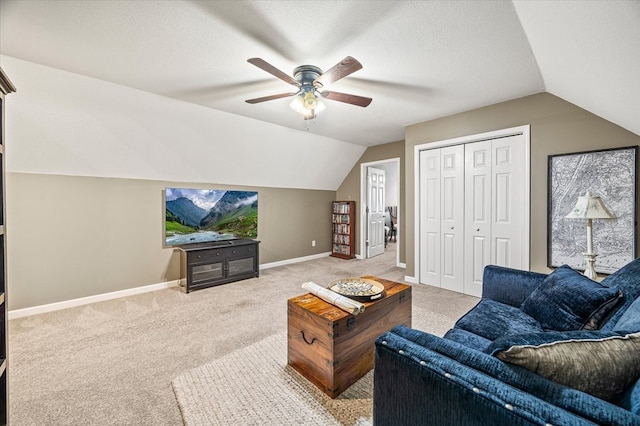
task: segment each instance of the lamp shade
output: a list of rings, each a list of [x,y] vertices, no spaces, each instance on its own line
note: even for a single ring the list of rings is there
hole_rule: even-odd
[[[617,217],[607,209],[599,196],[592,195],[589,191],[585,196],[578,197],[578,200],[571,212],[565,217],[568,219],[614,219]]]

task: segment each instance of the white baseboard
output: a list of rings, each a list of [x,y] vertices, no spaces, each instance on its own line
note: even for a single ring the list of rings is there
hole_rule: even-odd
[[[280,266],[297,263],[305,261],[318,259],[330,256],[330,252],[325,252],[327,253],[322,253],[314,255],[290,259],[274,262],[263,264],[260,265],[260,269],[267,269]]]
[[[411,284],[417,284],[419,283],[416,277],[409,276],[405,276],[404,279],[407,282]]]
[[[8,311],[8,319],[13,319],[75,307],[108,300],[154,291],[170,288],[179,285],[179,279],[173,281],[149,285],[128,289],[74,299],[43,305]],[[268,263],[259,265],[261,270],[291,264],[328,257],[330,252],[318,254],[275,262]]]
[[[9,311],[8,316],[9,320],[37,314],[45,313],[78,306],[86,305],[92,303],[100,302],[143,293],[165,289],[179,285],[179,280],[173,281],[160,283],[106,293],[69,300],[43,305]]]

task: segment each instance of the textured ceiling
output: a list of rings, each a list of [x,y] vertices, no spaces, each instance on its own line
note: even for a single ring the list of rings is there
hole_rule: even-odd
[[[218,1],[107,1],[23,1],[1,0],[0,5],[0,53],[6,55],[283,126],[313,133],[361,145],[373,145],[404,139],[404,126],[544,91],[548,91],[640,135],[640,1]],[[290,91],[293,87],[246,62],[249,57],[260,57],[290,75],[297,65],[312,64],[326,70],[350,54],[363,64],[363,69],[325,88],[374,98],[367,109],[327,100],[327,109],[309,124],[289,108],[287,98],[251,105],[243,100]]]

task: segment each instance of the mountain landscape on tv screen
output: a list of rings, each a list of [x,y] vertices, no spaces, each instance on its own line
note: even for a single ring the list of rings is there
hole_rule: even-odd
[[[197,243],[201,243],[242,238],[257,238],[258,193],[251,191],[238,191],[166,188],[165,193],[166,208],[165,213],[165,242],[167,246]]]

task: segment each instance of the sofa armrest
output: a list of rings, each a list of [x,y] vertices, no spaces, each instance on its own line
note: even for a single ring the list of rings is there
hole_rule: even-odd
[[[374,378],[374,424],[379,425],[394,424],[493,425],[567,424],[640,425],[640,417],[612,404],[571,388],[550,381],[521,368],[507,364],[489,355],[466,347],[455,342],[405,327],[399,326],[381,336],[376,342]]]
[[[543,282],[547,275],[540,273],[520,270],[493,265],[489,265],[485,267],[483,274],[483,288],[482,297],[491,299],[515,307],[519,307],[530,294]]]

